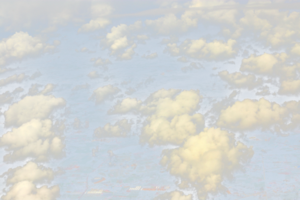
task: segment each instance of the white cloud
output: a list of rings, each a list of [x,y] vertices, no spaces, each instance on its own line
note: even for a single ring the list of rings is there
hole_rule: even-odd
[[[5,118],[5,125],[8,126],[19,126],[33,119],[44,119],[48,117],[52,111],[56,109],[57,108],[64,106],[66,104],[64,99],[60,98],[56,98],[53,96],[36,95],[38,96],[27,96],[18,102],[11,105],[8,109],[4,114]]]
[[[281,107],[278,103],[270,102],[263,98],[262,98],[257,101],[257,100],[244,99],[246,100],[236,102],[232,105],[221,111],[217,124],[220,127],[228,128],[228,129],[240,131],[248,130],[252,130],[260,128],[264,130],[272,130],[272,128],[277,132],[285,131],[290,130],[298,126],[297,120],[299,120],[300,116],[299,114],[300,112],[299,102],[291,101],[285,102]],[[290,121],[288,124],[288,119]]]
[[[131,129],[131,123],[129,123],[127,119],[123,119],[118,121],[113,125],[109,123],[107,123],[103,128],[101,127],[97,128],[94,132],[94,136],[99,138],[106,137],[126,137],[130,131]]]
[[[0,86],[2,86],[12,83],[16,82],[21,83],[19,82],[25,81],[23,80],[27,77],[23,74],[18,74],[20,75],[13,75],[8,77],[4,79],[1,79],[0,82]]]
[[[29,33],[23,32],[16,32],[15,34],[8,38],[4,39],[0,42],[0,66],[6,65],[12,62],[16,61],[20,61],[28,57],[35,57],[42,54],[43,53],[50,51],[54,49],[56,45],[51,45],[43,43],[42,40],[37,37],[33,37],[28,34]]]
[[[116,94],[120,92],[120,89],[111,85],[105,85],[107,86],[100,87],[95,90],[90,98],[90,99],[95,100],[96,103],[98,104],[104,102],[105,100],[113,98]]]
[[[287,81],[282,81],[279,89],[278,94],[285,95],[298,95],[300,92],[300,80],[285,80]]]
[[[81,26],[81,28],[79,28],[78,32],[89,32],[97,30],[103,28],[109,24],[110,24],[110,21],[106,19],[102,18],[97,18],[99,19],[94,19],[90,20],[90,22]]]
[[[232,176],[232,173],[242,167],[241,162],[246,162],[252,157],[253,153],[252,148],[249,148],[240,142],[235,142],[234,134],[218,129],[212,128],[206,129],[198,135],[189,137],[182,147],[176,149],[166,150],[163,151],[163,157],[161,161],[162,165],[166,166],[172,175],[180,177],[181,181],[179,187],[183,188],[196,187],[199,199],[206,199],[209,194],[216,194],[220,192],[225,192],[226,188],[222,184],[223,180]]]
[[[258,79],[257,80],[255,76],[251,74],[245,75],[239,72],[230,73],[229,74],[227,70],[225,70],[218,73],[218,74],[222,80],[226,81],[229,85],[233,86],[233,88],[248,88],[249,90],[254,88],[260,85],[262,85],[263,82],[261,78]]]
[[[47,84],[44,88],[40,93],[40,94],[44,95],[52,92],[55,86],[52,84]]]
[[[98,78],[100,77],[97,71],[93,71],[88,74],[89,78],[93,79]]]
[[[118,101],[116,105],[110,110],[109,109],[108,114],[124,114],[130,112],[136,112],[138,111],[140,107],[142,102],[134,98],[126,98],[121,101]]]
[[[198,59],[215,60],[223,60],[234,57],[237,53],[234,47],[237,41],[230,39],[226,42],[224,42],[216,40],[211,42],[207,42],[203,39],[198,39],[200,40],[186,40],[179,46],[175,43],[171,43],[167,44],[167,46],[166,51],[170,53],[171,55],[176,56],[180,56],[185,55],[194,58]]]
[[[149,143],[150,146],[156,145],[171,144],[180,144],[184,142],[186,138],[192,135],[196,134],[201,131],[204,126],[204,119],[202,115],[198,113],[194,114],[199,108],[199,104],[202,98],[199,93],[199,91],[189,90],[191,91],[182,91],[173,89],[169,90],[161,89],[148,97],[140,108],[141,113],[148,116],[144,124],[140,138],[141,143]]]
[[[12,153],[7,154],[4,156],[4,160],[9,162],[17,160],[21,160],[29,157],[33,157],[38,161],[45,161],[49,159],[49,157],[58,157],[62,155],[64,146],[60,137],[56,136],[52,130],[52,121],[48,119],[46,120],[32,119],[32,120],[22,125],[18,128],[13,128],[12,131],[5,133],[1,138],[0,142],[1,146],[5,146],[8,151],[12,151]]]
[[[142,57],[148,59],[153,59],[157,57],[157,53],[155,52],[156,53],[152,53],[147,55],[143,55]]]

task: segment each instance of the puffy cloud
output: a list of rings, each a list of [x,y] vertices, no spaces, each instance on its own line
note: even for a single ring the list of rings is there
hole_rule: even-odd
[[[230,73],[226,70],[219,72],[218,74],[222,80],[226,81],[229,85],[233,86],[233,88],[248,88],[249,90],[254,88],[262,84],[263,82],[261,78],[257,80],[255,76],[251,74],[247,75],[245,75],[239,72],[231,73]]]
[[[156,52],[151,54],[145,55],[144,55],[141,57],[148,59],[153,59],[157,57],[157,53]]]
[[[183,192],[176,190],[177,191],[168,192],[160,195],[154,198],[153,200],[191,200],[193,199],[191,194],[187,195],[186,196]]]
[[[86,83],[81,85],[75,85],[77,86],[73,87],[71,91],[74,92],[76,92],[80,90],[87,90],[92,86],[90,84]]]
[[[140,107],[142,102],[134,98],[126,98],[121,101],[118,101],[116,105],[112,109],[108,111],[108,114],[124,114],[130,112],[136,112],[138,111]]]
[[[300,80],[285,80],[287,81],[282,81],[279,89],[278,94],[285,95],[298,95],[300,92]]]
[[[105,68],[106,65],[111,64],[111,61],[108,59],[97,58],[96,60],[96,58],[92,58],[91,61],[94,62],[94,66],[104,66]]]
[[[28,157],[32,157],[39,161],[46,161],[50,157],[59,157],[63,154],[62,149],[63,151],[64,146],[60,137],[56,136],[52,130],[52,122],[48,119],[44,120],[36,119],[32,119],[32,120],[22,125],[18,128],[13,128],[12,131],[5,133],[1,138],[0,142],[1,146],[6,146],[8,151],[12,151],[13,152],[4,156],[4,161],[11,161],[20,160],[24,159]]]
[[[11,103],[13,99],[13,95],[19,93],[23,91],[24,89],[20,87],[17,88],[12,92],[7,91],[1,94],[0,95],[0,105]]]
[[[5,118],[5,126],[19,126],[33,119],[44,119],[48,117],[52,111],[53,111],[57,108],[61,107],[65,105],[65,100],[61,98],[56,98],[53,96],[36,95],[38,96],[27,96],[18,102],[11,105],[5,113],[4,112]]]
[[[276,132],[280,133],[281,130],[286,131],[294,128],[298,126],[297,120],[299,120],[300,105],[299,102],[291,101],[285,102],[281,107],[278,103],[270,102],[263,98],[262,98],[257,101],[257,100],[244,99],[246,100],[236,102],[231,106],[227,107],[226,109],[222,110],[217,122],[217,126],[239,131],[250,130],[261,128],[264,130],[271,130],[272,127]]]
[[[1,176],[6,175],[7,177],[6,183],[9,184],[15,184],[22,181],[29,181],[35,183],[41,183],[47,181],[52,181],[54,177],[54,172],[49,168],[44,167],[36,164],[36,163],[30,161],[26,163],[26,165],[12,169],[10,169]]]
[[[52,92],[55,86],[52,84],[47,84],[44,88],[40,93],[40,94],[44,95],[49,93]]]
[[[97,71],[93,71],[88,74],[89,78],[93,79],[98,78],[100,77]]]
[[[163,150],[163,157],[161,160],[161,164],[167,167],[171,175],[178,176],[181,180],[180,187],[182,188],[195,187],[197,191],[199,199],[206,199],[209,194],[216,194],[220,192],[225,192],[226,188],[222,185],[222,181],[226,178],[231,178],[233,172],[242,168],[241,163],[249,161],[253,155],[252,148],[249,148],[240,142],[236,142],[234,134],[219,129],[211,128],[205,128],[204,131],[197,135],[189,137],[182,147],[175,149]]]
[[[96,100],[94,101],[98,104],[104,102],[105,100],[113,98],[116,94],[120,92],[120,89],[111,85],[105,85],[107,86],[100,87],[95,90],[90,98],[91,99]]]
[[[21,32],[16,32],[15,34],[8,38],[4,39],[0,42],[0,66],[6,65],[14,61],[26,59],[24,58],[29,57],[34,57],[46,52],[50,51],[54,49],[56,45],[49,45],[44,43],[37,37],[33,37],[28,34],[29,33]]]
[[[106,137],[126,137],[130,131],[131,129],[131,123],[129,123],[127,119],[123,119],[118,121],[113,125],[109,123],[104,126],[103,128],[101,127],[97,128],[94,132],[94,136],[99,138]]]
[[[109,24],[110,24],[110,21],[106,19],[102,18],[97,18],[99,19],[94,19],[90,20],[90,22],[81,26],[81,28],[79,28],[78,32],[89,32],[97,30],[103,28]]]
[[[198,70],[196,69],[205,68],[199,63],[192,62],[187,66],[180,69],[185,73],[189,71],[191,71],[195,69]]]
[[[207,42],[203,39],[198,39],[200,40],[186,40],[179,46],[175,43],[168,43],[167,46],[166,51],[170,53],[171,55],[176,56],[183,55],[183,54],[197,59],[218,60],[224,60],[230,58],[231,58],[236,55],[236,51],[234,47],[237,41],[230,39],[226,42],[218,41],[216,40],[211,42]]]
[[[298,43],[297,43],[292,47],[291,52],[293,54],[300,55],[300,44]]]
[[[32,183],[28,181],[22,181],[13,185],[9,190],[6,195],[2,196],[2,200],[20,200],[18,199],[27,200],[42,200],[40,199],[47,200],[55,200],[59,195],[59,187],[57,186],[53,186],[49,188],[47,186],[43,186],[39,188],[38,188]]]
[[[170,90],[161,89],[148,97],[140,108],[141,113],[148,116],[144,124],[140,138],[140,143],[149,143],[150,146],[157,145],[172,144],[176,144],[178,145],[184,142],[186,138],[192,135],[196,134],[201,131],[204,126],[204,120],[202,115],[197,113],[192,114],[199,109],[199,104],[202,98],[199,93],[199,91],[189,90],[191,91],[181,91],[172,89]]]

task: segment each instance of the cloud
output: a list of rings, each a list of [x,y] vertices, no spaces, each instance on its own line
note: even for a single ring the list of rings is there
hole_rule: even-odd
[[[173,89],[167,90],[161,89],[148,97],[140,108],[141,113],[148,116],[144,124],[140,137],[140,141],[142,144],[147,143],[151,146],[155,145],[174,144],[178,145],[184,142],[188,136],[196,134],[202,130],[204,126],[204,119],[202,115],[198,113],[192,114],[199,109],[199,104],[202,98],[199,93],[199,91],[189,90],[191,91],[181,91]]]
[[[153,59],[157,57],[157,53],[156,52],[151,54],[145,55],[144,55],[141,57],[148,59]]]
[[[131,129],[131,123],[129,123],[127,119],[123,119],[118,121],[113,125],[109,123],[107,123],[103,128],[101,127],[97,128],[94,132],[94,136],[98,138],[109,137],[126,137],[130,131]]]
[[[282,81],[280,87],[278,91],[278,94],[283,95],[298,95],[300,92],[300,80],[285,80],[287,81]]]
[[[28,181],[22,181],[13,185],[9,190],[6,195],[2,196],[2,200],[20,200],[18,199],[27,200],[42,200],[40,199],[47,200],[55,200],[59,195],[59,187],[57,186],[53,186],[49,188],[47,186],[43,186],[39,188],[38,188],[32,183]]]
[[[106,19],[102,18],[97,18],[99,19],[94,19],[90,20],[90,22],[81,26],[81,28],[79,28],[78,32],[90,32],[103,28],[109,24],[110,24],[110,21]]]
[[[263,86],[259,88],[258,89],[262,90],[257,92],[256,91],[256,95],[264,96],[269,95],[271,94],[268,86]]]
[[[221,113],[216,124],[220,127],[227,128],[231,130],[240,131],[253,130],[261,128],[263,130],[273,130],[279,133],[281,132],[281,130],[285,131],[293,129],[298,126],[297,120],[300,118],[299,112],[300,112],[299,102],[291,101],[285,102],[281,107],[278,103],[270,102],[263,98],[262,98],[257,101],[257,100],[244,99],[246,100],[236,102],[232,105],[221,111]]]
[[[12,92],[8,91],[8,90],[4,92],[1,94],[0,95],[0,106],[3,106],[7,104],[11,104],[16,97],[21,93],[24,92],[24,89],[20,87],[15,88]]]
[[[40,55],[43,53],[48,52],[54,49],[56,45],[51,45],[43,43],[38,37],[33,37],[28,34],[29,33],[23,32],[16,32],[15,34],[8,38],[4,39],[0,42],[0,66],[8,65],[11,62],[24,60],[26,58],[31,57],[35,57]]]
[[[243,88],[252,89],[260,85],[262,85],[263,81],[261,78],[257,79],[256,78],[255,76],[251,74],[245,75],[239,72],[230,73],[226,70],[219,72],[218,74],[222,80],[226,81],[226,82],[234,88]]]
[[[44,119],[48,117],[49,117],[50,113],[54,111],[56,109],[60,107],[65,106],[65,100],[61,98],[57,98],[53,96],[50,96],[38,95],[36,96],[27,96],[18,102],[11,105],[8,109],[4,114],[5,118],[5,126],[19,126],[33,119]]]
[[[164,50],[174,56],[180,56],[184,55],[188,56],[192,58],[210,60],[225,60],[231,58],[235,56],[237,52],[234,48],[236,41],[231,39],[230,39],[226,42],[224,42],[216,40],[211,42],[207,42],[203,39],[198,39],[200,40],[186,40],[180,45],[179,46],[175,43],[168,43],[166,49]]]
[[[44,88],[40,93],[40,94],[45,95],[52,92],[55,86],[52,84],[47,84]]]
[[[191,200],[193,199],[191,194],[187,195],[186,195],[182,192],[177,190],[175,191],[164,193],[154,198],[153,200]]]
[[[120,89],[111,85],[105,85],[107,86],[100,87],[95,90],[90,98],[90,99],[95,100],[96,104],[99,104],[105,101],[105,100],[113,98],[116,94],[120,92]]]
[[[54,173],[52,169],[44,167],[33,162],[29,161],[24,166],[15,168],[14,169],[10,169],[1,176],[6,175],[7,177],[6,183],[9,184],[15,184],[22,181],[29,181],[36,184],[37,183],[42,183],[46,181],[48,182],[53,180],[54,176]]]
[[[219,129],[211,128],[205,128],[204,131],[197,135],[189,137],[181,148],[164,150],[162,154],[161,164],[169,170],[170,174],[181,178],[181,182],[178,187],[184,188],[195,187],[197,191],[199,199],[206,199],[209,194],[216,194],[220,192],[225,192],[226,188],[222,185],[222,181],[227,178],[230,179],[236,170],[242,169],[241,163],[249,161],[253,155],[252,148],[249,148],[240,142],[236,142],[234,134]]]
[[[116,105],[110,110],[109,109],[108,114],[124,114],[130,112],[137,112],[139,109],[142,103],[141,101],[136,99],[137,98],[126,98],[121,101],[118,101]]]
[[[96,60],[96,58],[92,58],[91,61],[94,62],[94,66],[104,66],[105,68],[106,65],[111,64],[111,61],[108,59],[97,58]]]
[[[8,77],[4,79],[1,79],[0,82],[0,86],[2,86],[12,83],[16,83],[14,82],[20,83],[25,80],[26,77],[25,74],[20,74],[18,75],[13,75]]]
[[[52,121],[48,119],[44,120],[37,119],[33,119],[28,122],[23,124],[18,128],[13,128],[12,131],[5,133],[1,138],[0,142],[1,146],[5,146],[7,151],[12,151],[12,153],[6,154],[4,157],[4,161],[11,162],[11,161],[22,160],[29,157],[33,157],[38,161],[48,161],[49,157],[53,157],[57,158],[63,155],[62,151],[64,147],[62,140],[59,136],[56,136],[52,130]]]
[[[73,87],[71,91],[74,92],[76,92],[80,90],[87,90],[92,86],[90,84],[86,83],[81,85],[75,85],[77,86]]]
[[[98,78],[100,77],[97,71],[93,71],[88,74],[89,78],[93,79]]]

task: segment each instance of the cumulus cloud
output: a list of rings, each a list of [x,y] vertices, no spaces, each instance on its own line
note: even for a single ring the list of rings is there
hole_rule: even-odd
[[[130,131],[131,129],[131,123],[129,123],[127,119],[123,119],[118,121],[113,125],[109,123],[107,123],[104,127],[100,127],[94,130],[94,136],[98,138],[109,137],[126,137]]]
[[[3,79],[0,79],[0,86],[2,86],[12,83],[16,83],[14,82],[20,83],[25,80],[26,77],[25,74],[20,74],[18,75],[13,75]]]
[[[254,88],[262,84],[263,82],[264,81],[260,78],[258,79],[257,80],[255,76],[251,74],[245,75],[239,72],[230,73],[226,70],[219,72],[218,74],[222,80],[226,81],[228,84],[234,88],[248,88],[249,90]]]
[[[223,60],[231,58],[235,56],[237,52],[236,51],[234,47],[237,41],[230,39],[226,42],[219,41],[217,40],[210,42],[205,42],[207,41],[201,38],[202,39],[196,40],[186,40],[179,45],[179,46],[175,43],[168,43],[165,51],[169,52],[171,55],[176,56],[180,56],[185,55],[194,58],[198,59],[215,60]]]
[[[191,200],[193,199],[191,194],[187,195],[186,196],[183,192],[176,190],[177,191],[168,192],[160,195],[154,198],[153,200]]]
[[[153,59],[157,57],[157,53],[156,52],[151,54],[145,55],[144,55],[141,57],[148,59]]]
[[[298,95],[300,92],[300,80],[285,80],[287,81],[282,81],[280,87],[278,91],[278,94],[285,95]]]
[[[217,122],[217,126],[227,128],[232,130],[241,131],[252,130],[261,128],[263,130],[273,130],[281,134],[281,130],[285,131],[290,130],[298,126],[297,119],[298,121],[300,117],[299,113],[300,111],[299,102],[295,101],[291,101],[285,102],[281,107],[278,103],[270,102],[262,97],[261,99],[257,100],[244,99],[246,100],[236,102],[231,106],[227,107],[226,109],[222,110]]]
[[[232,177],[232,173],[242,168],[242,163],[249,161],[253,155],[252,148],[249,148],[240,142],[236,142],[235,139],[234,134],[219,129],[211,128],[205,128],[204,131],[197,135],[189,137],[182,147],[174,149],[163,150],[163,157],[161,160],[161,164],[169,170],[170,174],[181,178],[181,182],[178,187],[184,188],[195,187],[197,191],[199,199],[206,199],[209,194],[216,194],[220,192],[225,192],[226,188],[222,185],[222,181],[227,178],[229,179]]]
[[[88,77],[92,79],[99,78],[100,77],[97,71],[93,71],[89,73],[88,76]]]
[[[18,102],[11,105],[8,109],[4,114],[5,118],[5,126],[19,126],[33,119],[44,119],[48,117],[49,117],[50,113],[55,110],[55,109],[66,105],[65,100],[61,98],[57,98],[53,96],[50,96],[38,95],[36,96],[27,96]]]
[[[189,90],[191,91],[182,91],[173,89],[169,90],[161,89],[148,97],[140,108],[141,113],[148,116],[144,124],[140,137],[140,141],[142,144],[147,143],[151,146],[155,145],[174,144],[178,145],[184,142],[186,138],[192,135],[196,134],[202,130],[204,126],[204,119],[202,115],[198,113],[194,114],[199,108],[199,104],[202,98],[199,93],[199,91]]]
[[[99,104],[105,101],[105,100],[113,98],[116,94],[120,92],[120,89],[111,85],[105,85],[107,86],[100,87],[95,90],[90,98],[90,99],[95,100],[96,104]]]
[[[101,18],[97,18],[99,19],[94,19],[90,20],[90,22],[81,26],[81,28],[79,28],[78,32],[89,32],[97,30],[103,28],[109,24],[110,24],[110,21],[107,19]]]
[[[47,161],[51,157],[58,157],[62,156],[63,152],[62,151],[64,147],[62,140],[59,136],[55,135],[51,128],[52,128],[52,121],[48,119],[44,120],[36,119],[32,119],[32,120],[22,125],[18,128],[13,128],[12,131],[5,133],[1,138],[0,142],[1,146],[5,146],[7,151],[11,151],[13,153],[6,154],[4,157],[4,161],[10,162],[12,161],[25,159],[29,157],[33,157],[38,161]]]
[[[38,37],[33,37],[28,34],[29,33],[21,32],[16,32],[15,34],[8,38],[4,39],[0,42],[0,66],[3,66],[8,64],[14,61],[20,61],[28,57],[35,57],[42,54],[43,53],[50,51],[54,49],[56,45],[51,45],[43,43]]]
[[[136,99],[137,98],[126,98],[121,101],[118,101],[114,107],[110,110],[109,109],[108,114],[124,114],[130,112],[137,112],[139,109],[142,103],[141,101]]]
[[[52,92],[55,86],[52,84],[47,84],[44,88],[40,93],[40,94],[44,95],[48,94]]]
[[[22,181],[29,181],[36,184],[36,183],[40,183],[52,181],[54,177],[54,173],[52,169],[44,167],[35,163],[31,161],[27,162],[24,166],[15,168],[14,169],[10,169],[2,175],[3,177],[3,175],[7,176],[6,183],[9,184],[15,184]]]

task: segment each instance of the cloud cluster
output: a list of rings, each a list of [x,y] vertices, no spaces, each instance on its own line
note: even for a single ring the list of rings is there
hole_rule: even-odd
[[[130,131],[131,129],[131,123],[129,123],[127,119],[123,119],[118,121],[113,125],[109,123],[107,123],[104,127],[100,127],[94,130],[94,136],[98,138],[109,137],[126,137]]]
[[[193,199],[191,194],[187,195],[186,196],[183,192],[176,190],[177,191],[168,192],[160,195],[154,198],[153,200],[191,200]]]
[[[52,120],[47,119],[52,111],[57,108],[65,105],[65,101],[61,98],[56,98],[52,96],[36,95],[38,96],[27,96],[19,101],[10,106],[4,114],[6,126],[15,126],[9,131],[2,135],[0,139],[0,146],[5,148],[8,153],[4,155],[3,160],[8,163],[17,161],[21,161],[29,158],[33,159],[37,162],[45,162],[52,158],[59,158],[64,155],[64,146],[62,138],[60,134],[64,129],[64,124],[57,122],[53,125]],[[23,166],[8,170],[1,176],[6,176],[6,185],[11,187],[5,193],[1,199],[6,200],[15,200],[19,199],[32,200],[37,200],[41,199],[50,200],[55,200],[59,195],[59,187],[55,186],[49,187],[45,185],[37,188],[35,184],[50,183],[54,177],[54,173],[52,169],[44,167],[33,162],[29,161]],[[48,84],[42,92],[47,93],[51,91],[53,87],[53,84]]]
[[[252,130],[259,129],[268,130],[272,129],[277,132],[286,131],[294,128],[298,126],[297,120],[300,120],[300,109],[299,102],[295,101],[289,101],[285,102],[282,106],[274,102],[270,102],[262,97],[260,100],[254,100],[246,99],[242,101],[237,101],[232,105],[221,111],[221,113],[217,121],[217,126],[227,128],[231,130],[240,131]]]
[[[236,143],[234,135],[218,128],[205,128],[204,131],[197,135],[189,137],[186,142],[184,142],[183,146],[176,149],[163,150],[163,157],[161,160],[161,164],[167,167],[171,174],[180,177],[181,181],[179,185],[182,188],[196,187],[199,199],[206,199],[208,194],[214,194],[226,191],[226,188],[222,185],[222,181],[226,178],[231,178],[233,172],[242,168],[241,163],[246,162],[252,157],[253,153],[252,149],[239,142]]]
[[[46,44],[42,42],[42,40],[37,37],[33,37],[28,34],[29,33],[23,32],[16,32],[15,34],[8,38],[4,39],[0,42],[0,66],[3,66],[15,61],[20,61],[28,57],[35,57],[42,54],[43,53],[53,50],[58,43],[56,43],[53,45]]]
[[[189,91],[183,91],[172,89],[169,90],[161,89],[152,94],[143,102],[134,98],[126,98],[121,101],[118,101],[114,107],[108,111],[108,114],[124,114],[131,113],[140,114],[146,117],[140,137],[140,143],[147,143],[152,146],[154,145],[175,144],[182,144],[188,136],[199,133],[204,128],[204,119],[202,115],[195,112],[200,108],[199,104],[202,98],[198,91],[191,90]]]
[[[116,94],[120,92],[120,89],[111,85],[105,85],[107,86],[100,87],[93,91],[93,93],[91,97],[90,98],[91,100],[95,100],[96,104],[99,104],[105,101],[105,100],[113,98]]]

